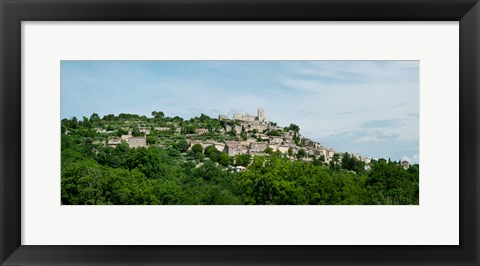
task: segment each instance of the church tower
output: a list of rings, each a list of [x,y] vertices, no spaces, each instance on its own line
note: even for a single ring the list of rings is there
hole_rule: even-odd
[[[266,121],[265,120],[265,115],[264,110],[263,108],[259,108],[258,111],[258,120],[262,122]]]

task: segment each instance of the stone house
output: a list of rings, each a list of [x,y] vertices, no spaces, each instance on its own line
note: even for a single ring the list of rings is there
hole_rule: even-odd
[[[115,147],[120,144],[122,143],[122,139],[111,139],[113,140],[108,140],[107,142],[107,146],[108,145],[112,147]]]
[[[280,137],[274,136],[270,136],[269,140],[269,144],[281,144],[283,141],[284,140]]]
[[[233,120],[246,121],[254,121],[256,117],[252,115],[248,114],[233,114]]]
[[[247,154],[248,152],[248,148],[246,145],[236,142],[228,142],[225,144],[224,151],[230,156],[234,156],[240,154]]]
[[[139,128],[139,130],[140,132],[148,135],[149,133],[150,135],[150,129],[145,127],[143,127]]]
[[[302,141],[303,144],[308,147],[314,148],[318,148],[320,147],[320,143],[316,142],[306,138],[303,138]]]
[[[279,150],[280,152],[286,154],[284,153],[288,153],[288,148],[289,150],[290,146],[284,145],[278,145],[277,148],[278,152]]]
[[[159,131],[168,131],[171,129],[168,127],[154,127],[154,130]]]
[[[206,128],[197,128],[196,130],[195,128],[195,133],[198,134],[205,134],[209,132],[210,131]]]
[[[242,129],[242,126],[236,125],[233,126],[233,127],[229,125],[225,125],[225,131],[227,131],[228,132],[233,130],[236,134],[237,134],[241,133]]]
[[[409,167],[409,162],[404,160],[404,161],[401,162],[401,164],[403,168],[403,169],[407,170]]]
[[[254,142],[250,143],[250,151],[256,153],[263,152],[268,148],[268,144],[264,142]]]
[[[265,134],[258,134],[258,136],[257,134],[258,138],[264,141],[269,141],[270,137]]]
[[[224,143],[218,143],[218,142],[214,144],[215,148],[219,151],[221,152],[224,151],[225,145]]]
[[[134,137],[130,134],[128,135],[123,135],[122,134],[121,139],[126,141],[128,139]]]
[[[145,147],[147,146],[146,139],[146,137],[132,137],[127,139],[127,142],[130,148]]]
[[[327,155],[327,150],[323,149],[314,149],[314,155],[321,156],[323,155],[326,159]]]

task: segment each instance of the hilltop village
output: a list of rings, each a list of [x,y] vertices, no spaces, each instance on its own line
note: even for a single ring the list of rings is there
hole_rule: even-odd
[[[61,120],[61,160],[62,204],[89,204],[140,205],[144,204],[205,205],[263,205],[272,204],[276,205],[375,204],[418,204],[418,164],[410,165],[406,162],[366,158],[356,154],[336,151],[301,135],[299,126],[292,123],[287,126],[281,126],[267,119],[264,110],[259,108],[256,115],[246,114],[220,115],[214,118],[204,114],[189,119],[165,116],[163,112],[154,111],[150,117],[133,114],[106,115],[100,118],[97,113],[79,120],[75,117]]]
[[[275,123],[267,121],[265,117],[265,113],[263,108],[259,108],[256,116],[248,114],[233,114],[232,120],[224,115],[219,115],[219,121],[225,121],[224,125],[223,132],[234,132],[242,140],[236,141],[227,141],[223,143],[208,141],[190,141],[190,147],[198,143],[204,147],[214,144],[217,149],[225,152],[230,156],[234,156],[238,154],[261,155],[265,155],[267,149],[274,152],[278,151],[290,157],[296,156],[307,161],[311,161],[314,156],[322,157],[325,162],[331,162],[335,153],[333,149],[321,146],[320,143],[311,140],[302,136],[299,131],[299,127],[293,124],[289,127],[280,127]],[[201,134],[207,129],[202,129],[197,133]]]
[[[201,146],[203,150],[210,146],[233,157],[237,155],[264,155],[274,152],[278,152],[289,158],[306,161],[317,159],[326,164],[342,158],[343,154],[301,135],[299,126],[292,124],[286,127],[282,127],[273,122],[266,120],[264,108],[258,108],[257,115],[245,114],[235,114],[230,118],[225,115],[219,115],[217,120],[203,114],[198,118],[193,118],[188,121],[178,117],[167,119],[162,112],[151,112],[155,120],[149,122],[143,117],[129,117],[134,115],[120,114],[119,118],[124,117],[123,125],[118,127],[118,120],[115,127],[111,125],[105,125],[95,128],[97,133],[105,137],[95,141],[94,144],[104,143],[112,148],[125,142],[130,148],[145,147],[152,145],[167,147],[171,138],[164,138],[169,135],[174,136],[178,139],[184,138],[187,142],[189,151],[196,145]],[[349,153],[349,155],[365,163],[365,169],[368,169],[371,158],[361,156],[355,153]],[[408,167],[408,162],[402,162],[402,166]],[[109,120],[107,115],[102,120]],[[110,115],[113,121],[116,116]]]

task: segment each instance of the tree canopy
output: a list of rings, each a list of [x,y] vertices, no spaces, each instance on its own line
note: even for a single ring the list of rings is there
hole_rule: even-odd
[[[374,160],[368,165],[349,153],[337,153],[331,158],[309,155],[303,147],[296,152],[289,148],[287,155],[268,147],[261,155],[241,154],[231,156],[211,145],[204,148],[199,143],[190,147],[184,135],[176,135],[170,130],[158,132],[147,137],[148,147],[130,148],[127,142],[122,142],[114,147],[106,145],[107,139],[97,131],[113,128],[112,132],[103,134],[114,137],[124,135],[125,131],[124,125],[136,121],[136,130],[150,128],[140,122],[162,117],[157,126],[169,126],[175,118],[165,117],[156,112],[153,118],[127,114],[109,115],[100,118],[97,113],[79,120],[75,117],[61,120],[61,203],[68,205],[136,205],[152,204],[191,205],[210,205],[214,204],[229,205],[333,205],[361,205],[389,204],[402,205],[419,204],[419,164],[410,165],[406,170],[399,162],[384,159]],[[214,128],[219,125],[219,121],[202,114],[192,120],[196,125]],[[176,118],[182,127],[191,123]],[[292,124],[289,128],[295,132],[296,127]]]

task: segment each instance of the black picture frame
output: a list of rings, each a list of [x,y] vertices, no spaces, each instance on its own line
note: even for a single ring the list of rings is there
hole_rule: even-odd
[[[480,71],[479,48],[480,4],[476,0],[220,0],[61,0],[0,0],[0,74],[0,245],[0,265],[254,265],[479,265],[479,119],[479,77]],[[358,21],[459,21],[460,31],[460,159],[460,245],[456,246],[21,246],[21,135],[21,21],[148,21],[152,20],[188,21]]]

